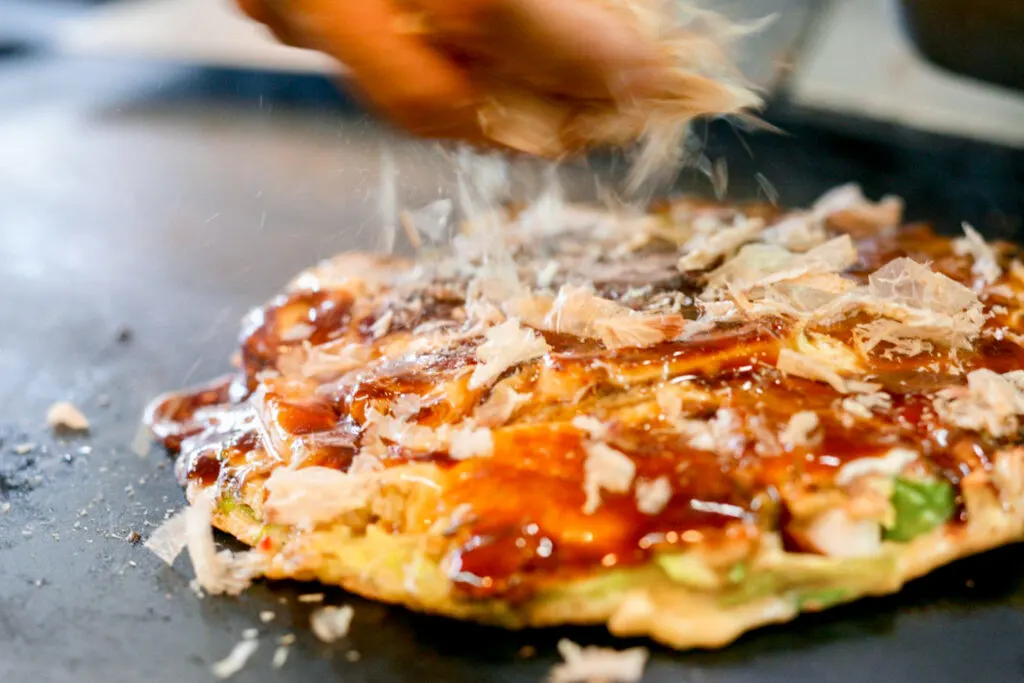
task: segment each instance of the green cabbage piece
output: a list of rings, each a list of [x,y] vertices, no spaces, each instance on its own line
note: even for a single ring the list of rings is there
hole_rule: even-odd
[[[745,578],[733,588],[721,593],[720,602],[727,607],[771,595],[782,595],[795,590],[799,604],[824,602],[828,604],[844,599],[846,595],[864,593],[891,580],[896,569],[894,557],[888,553],[873,557],[853,558],[832,558],[816,555],[797,553],[784,553],[775,560],[770,568],[748,569]],[[840,591],[844,594],[842,598],[837,597]]]
[[[658,565],[672,581],[699,590],[714,590],[721,586],[722,579],[701,557],[693,553],[668,553],[658,554],[655,559]]]
[[[894,481],[894,486],[891,501],[895,510],[895,520],[892,526],[884,530],[884,539],[893,541],[905,542],[934,529],[949,520],[955,512],[956,496],[953,486],[948,481],[921,481],[898,477]]]
[[[256,521],[257,517],[254,510],[248,505],[239,501],[233,497],[225,495],[218,501],[218,511],[224,515],[229,515],[237,513],[245,516],[251,521]]]
[[[735,564],[729,571],[726,578],[730,584],[739,584],[745,579],[748,574],[749,568],[746,562],[740,561]]]
[[[842,602],[850,596],[850,591],[844,588],[828,588],[824,589],[817,589],[797,592],[796,596],[798,609],[802,610],[811,609],[824,609]]]

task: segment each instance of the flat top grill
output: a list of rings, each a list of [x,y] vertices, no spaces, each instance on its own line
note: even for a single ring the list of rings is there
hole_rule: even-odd
[[[160,391],[211,377],[224,367],[243,312],[272,293],[301,267],[336,251],[374,246],[375,201],[381,145],[390,146],[399,166],[403,203],[416,207],[434,198],[443,166],[430,146],[403,140],[374,125],[323,79],[161,66],[18,59],[0,63],[0,289],[4,300],[0,340],[0,504],[0,681],[209,681],[209,664],[225,656],[247,627],[260,629],[261,647],[237,681],[540,681],[557,658],[554,645],[561,636],[599,645],[612,641],[601,628],[512,633],[421,616],[325,590],[328,601],[355,604],[356,616],[349,640],[327,647],[307,630],[308,605],[294,598],[320,587],[259,584],[238,599],[196,599],[188,587],[190,572],[183,557],[172,570],[128,538],[148,533],[184,500],[162,451],[141,457],[132,450],[143,405]],[[863,681],[868,671],[875,681],[1016,681],[1024,674],[1023,547],[1011,547],[956,564],[910,586],[899,596],[862,602],[752,634],[721,653],[679,653],[656,649],[644,681]],[[870,196],[893,192],[907,198],[909,218],[933,220],[949,231],[968,219],[989,236],[1022,237],[1024,152],[779,106],[767,114],[789,136],[737,134],[723,123],[707,129],[708,155],[729,160],[730,195],[738,200],[762,192],[757,173],[771,182],[784,204],[803,204],[840,182],[860,181]],[[72,399],[93,422],[90,437],[61,439],[43,426],[46,408],[57,399]],[[283,670],[268,665],[278,637],[291,632],[299,638]],[[589,187],[582,169],[569,169],[569,185]],[[685,186],[710,191],[707,181],[694,174],[682,179]],[[269,624],[257,618],[264,609],[277,614]],[[594,159],[594,168],[607,168],[614,159]]]

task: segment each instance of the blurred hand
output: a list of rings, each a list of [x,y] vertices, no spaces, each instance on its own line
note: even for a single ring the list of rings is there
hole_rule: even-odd
[[[269,26],[276,36],[287,44],[318,50],[335,57],[350,70],[350,78],[368,102],[404,128],[424,137],[464,139],[475,143],[485,142],[478,111],[492,87],[511,85],[550,97],[585,101],[594,106],[612,105],[656,83],[659,64],[654,48],[635,27],[594,0],[237,0],[246,13]]]

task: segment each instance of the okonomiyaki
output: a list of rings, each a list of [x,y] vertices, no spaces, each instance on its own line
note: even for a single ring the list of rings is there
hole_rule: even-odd
[[[177,456],[176,473],[199,516],[253,548],[246,553],[193,552],[200,585],[209,592],[238,592],[254,577],[318,581],[410,609],[515,628],[576,623],[605,624],[617,636],[646,636],[676,648],[723,646],[750,629],[867,596],[894,593],[907,581],[967,555],[1024,539],[1024,336],[1024,268],[1013,245],[988,243],[968,225],[956,239],[938,235],[924,224],[903,225],[901,200],[868,201],[854,185],[832,190],[806,211],[681,199],[640,215],[577,206],[511,207],[468,221],[444,247],[421,247],[417,258],[346,253],[307,270],[244,321],[235,371],[217,382],[158,398],[146,414],[152,430]],[[404,216],[411,240],[420,243],[417,216]]]

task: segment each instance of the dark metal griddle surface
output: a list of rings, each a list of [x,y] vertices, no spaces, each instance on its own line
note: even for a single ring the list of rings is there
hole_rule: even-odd
[[[392,146],[400,168],[404,202],[414,206],[434,196],[445,167],[430,148],[402,142],[369,123],[320,81],[151,67],[14,60],[0,63],[0,506],[0,660],[0,682],[212,681],[209,664],[225,655],[247,627],[260,629],[261,648],[235,681],[467,682],[544,680],[563,635],[584,643],[610,643],[602,628],[513,633],[420,616],[328,591],[328,601],[354,603],[357,612],[350,638],[330,647],[308,633],[308,607],[294,599],[306,586],[259,584],[239,598],[196,598],[187,586],[192,573],[184,557],[171,569],[127,539],[133,531],[145,536],[183,501],[162,451],[141,457],[130,449],[142,406],[157,392],[213,376],[225,369],[242,312],[274,292],[295,270],[338,250],[373,246],[376,209],[372,200],[382,143]],[[899,597],[867,601],[757,632],[720,653],[678,653],[656,648],[644,681],[747,682],[1017,681],[1024,678],[1024,548],[1012,547],[962,562],[910,586]],[[745,144],[726,127],[710,130],[712,148],[729,158],[733,194],[739,198],[756,192],[755,171],[772,180],[784,203],[801,204],[837,182],[860,180],[873,196],[886,190],[907,196],[911,217],[938,219],[948,228],[967,218],[991,234],[1019,237],[1024,191],[1024,155],[1018,152],[779,110],[771,115],[791,136],[746,136]],[[61,440],[43,426],[47,405],[58,399],[73,399],[93,422],[89,437]],[[276,639],[285,632],[298,635],[289,662],[278,671],[268,665]],[[525,644],[537,648],[535,658],[516,656]],[[268,625],[257,618],[264,609],[277,615]],[[35,443],[31,453],[18,453],[17,445]]]

